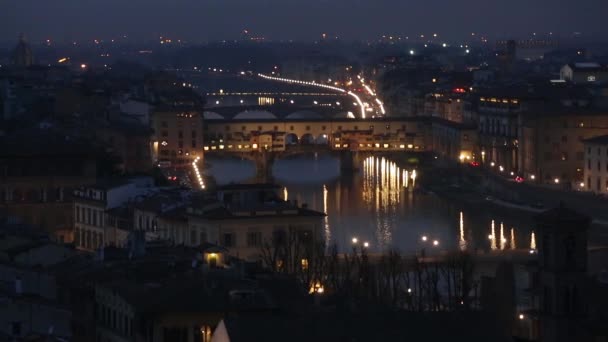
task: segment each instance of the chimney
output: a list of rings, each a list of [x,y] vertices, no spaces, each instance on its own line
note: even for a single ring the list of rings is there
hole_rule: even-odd
[[[14,284],[15,286],[15,293],[16,295],[20,295],[23,293],[22,284],[22,280],[18,277],[16,277],[15,280]]]

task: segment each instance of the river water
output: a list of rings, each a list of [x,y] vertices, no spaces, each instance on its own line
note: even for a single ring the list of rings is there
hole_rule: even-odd
[[[336,243],[341,250],[349,249],[355,237],[360,245],[367,242],[372,252],[380,252],[390,249],[396,249],[405,254],[424,252],[430,254],[442,251],[464,250],[500,253],[512,249],[533,249],[533,221],[530,216],[513,214],[500,210],[493,210],[487,207],[478,208],[444,199],[436,195],[419,190],[413,183],[425,176],[420,170],[416,170],[416,177],[412,177],[413,169],[403,169],[389,160],[375,157],[368,158],[361,164],[359,172],[349,177],[341,177],[339,160],[332,156],[320,154],[276,161],[273,168],[273,175],[277,183],[282,184],[284,199],[297,200],[299,204],[306,203],[310,209],[321,211],[328,214],[323,223],[327,244]],[[235,159],[217,159],[206,157],[207,168],[205,172],[219,184],[250,181],[255,176],[255,166],[251,161]]]

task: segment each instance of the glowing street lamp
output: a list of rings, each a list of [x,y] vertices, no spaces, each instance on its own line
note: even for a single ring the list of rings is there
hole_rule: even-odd
[[[369,246],[369,242],[364,242],[363,245],[364,248],[368,248]]]
[[[359,243],[358,242],[358,239],[355,237],[352,238],[352,243],[355,244]]]

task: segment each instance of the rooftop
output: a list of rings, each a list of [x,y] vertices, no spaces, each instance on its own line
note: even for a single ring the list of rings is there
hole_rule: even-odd
[[[585,143],[596,144],[604,145],[608,145],[608,135],[604,135],[602,136],[598,136],[587,139],[584,140]]]
[[[303,315],[267,314],[243,315],[226,318],[215,333],[220,332],[223,324],[232,342],[249,341],[398,341],[467,341],[471,342],[482,341],[510,341],[510,338],[501,336],[500,331],[490,317],[480,312],[439,312],[435,313],[397,312],[341,313],[330,312]]]

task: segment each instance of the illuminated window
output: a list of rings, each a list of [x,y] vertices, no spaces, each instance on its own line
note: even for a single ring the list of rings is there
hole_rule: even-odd
[[[594,82],[596,81],[596,77],[593,75],[591,75],[587,77],[587,81],[590,82]]]
[[[309,264],[308,259],[303,259],[302,258],[301,263],[302,270],[308,270]]]

